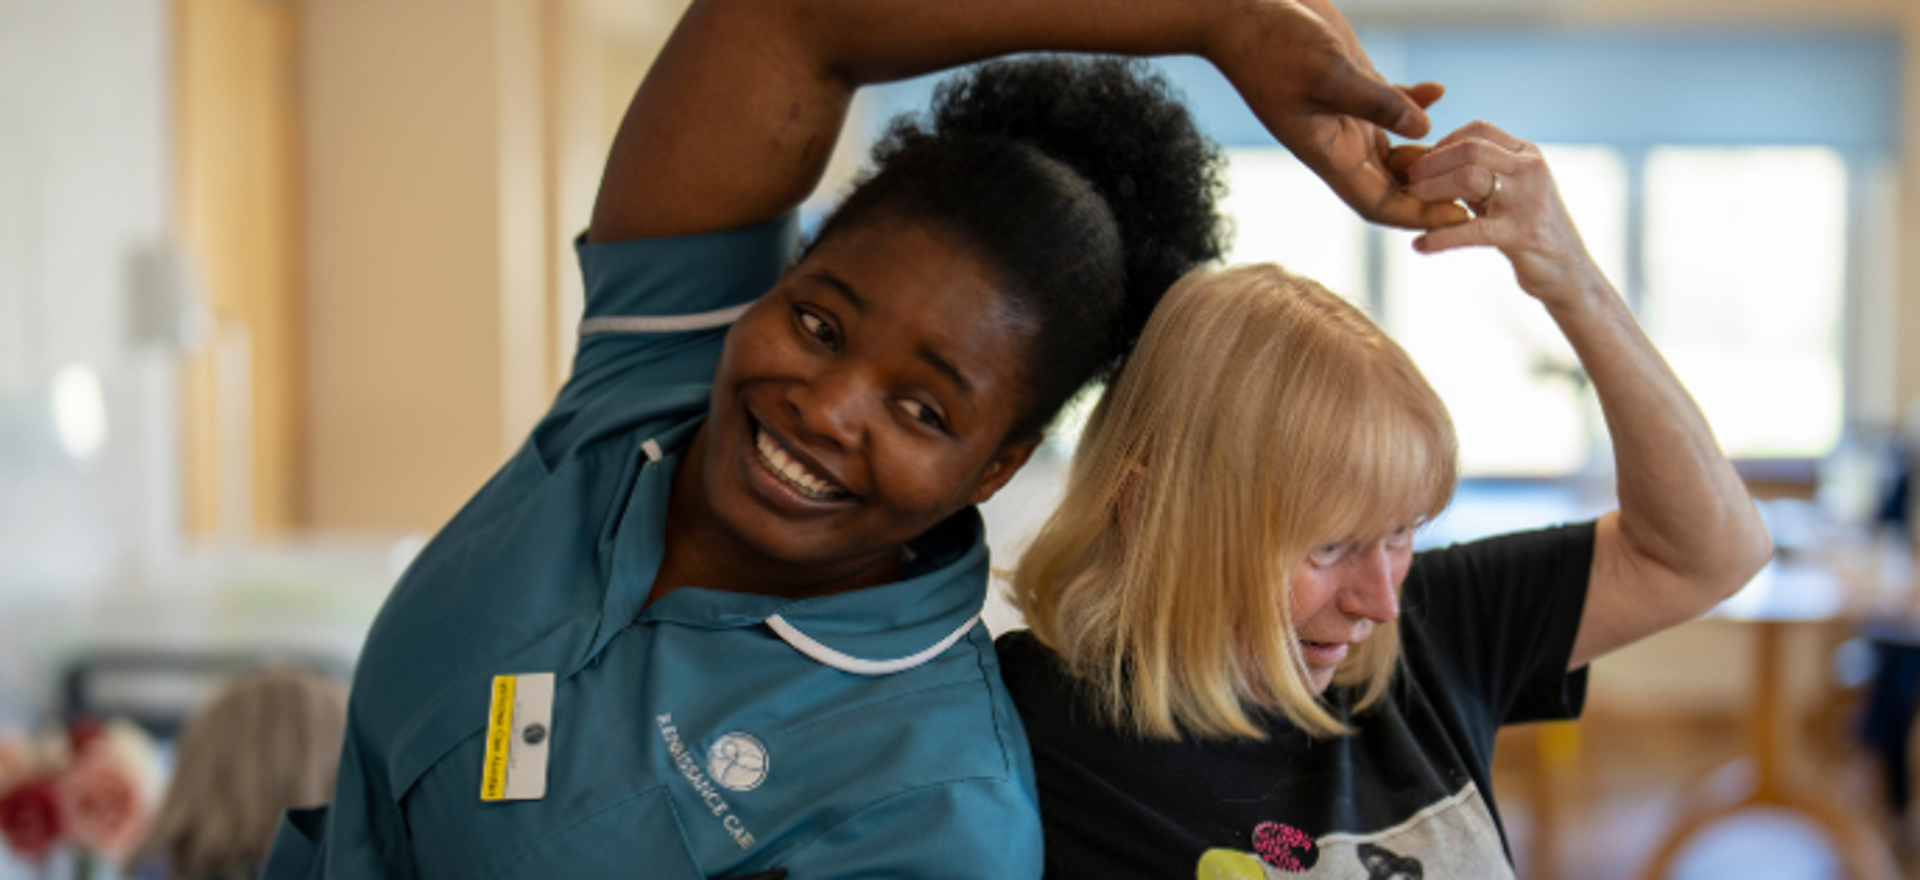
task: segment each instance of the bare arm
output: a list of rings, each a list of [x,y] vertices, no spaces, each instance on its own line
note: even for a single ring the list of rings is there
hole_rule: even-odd
[[[1429,123],[1421,107],[1438,97],[1438,88],[1394,89],[1375,74],[1345,21],[1325,0],[904,0],[695,0],[637,93],[617,136],[601,185],[588,237],[596,241],[707,232],[770,219],[796,207],[818,183],[856,88],[1022,51],[1051,50],[1146,55],[1189,53],[1209,58],[1229,77],[1270,130],[1367,218],[1403,226],[1432,227],[1465,219],[1454,205],[1424,205],[1400,192],[1386,166],[1386,129],[1412,138],[1425,134]]]
[[[1544,304],[1572,345],[1595,388],[1614,445],[1620,507],[1599,520],[1589,591],[1569,668],[1579,668],[1602,654],[1704,613],[1745,584],[1769,558],[1772,545],[1744,486],[1719,448],[1701,412],[1588,255],[1565,210],[1538,149],[1486,123],[1475,123],[1449,135],[1410,169],[1411,193],[1421,198],[1483,199],[1493,189],[1494,173],[1499,174],[1500,191],[1481,217],[1464,225],[1425,234],[1415,244],[1426,253],[1475,244],[1498,247],[1512,262],[1522,287]]]

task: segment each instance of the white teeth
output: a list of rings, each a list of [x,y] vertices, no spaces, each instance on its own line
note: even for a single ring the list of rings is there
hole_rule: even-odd
[[[846,493],[836,486],[815,475],[802,464],[794,459],[765,432],[756,430],[756,448],[762,461],[777,475],[807,496],[825,499],[838,497]]]

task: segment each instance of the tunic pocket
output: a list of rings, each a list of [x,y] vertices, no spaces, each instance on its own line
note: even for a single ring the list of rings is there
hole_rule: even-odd
[[[703,876],[693,858],[678,817],[664,785],[642,791],[602,807],[531,846],[495,875],[500,880],[564,877],[575,878],[658,878],[662,880],[702,880]]]

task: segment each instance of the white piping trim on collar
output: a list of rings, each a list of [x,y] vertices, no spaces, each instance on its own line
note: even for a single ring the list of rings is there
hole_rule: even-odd
[[[731,324],[750,307],[751,303],[697,314],[647,317],[639,316],[605,316],[586,319],[580,323],[579,332],[581,336],[605,333],[651,333],[682,332],[714,328]]]
[[[788,644],[803,654],[827,666],[851,673],[870,676],[888,675],[908,670],[929,662],[965,636],[982,618],[978,612],[962,625],[937,643],[924,650],[909,656],[890,660],[879,661],[856,658],[826,646],[800,631],[778,614],[766,618],[767,625]]]

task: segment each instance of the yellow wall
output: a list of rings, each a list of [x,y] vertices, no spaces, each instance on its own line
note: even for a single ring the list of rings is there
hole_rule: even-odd
[[[283,531],[304,521],[304,354],[299,276],[299,171],[298,19],[295,7],[244,0],[175,0],[177,195],[180,235],[193,255],[216,326],[213,344],[189,357],[182,374],[185,525],[191,533]]]
[[[543,109],[541,11],[538,0],[326,0],[305,5],[306,173],[310,193],[306,241],[308,252],[312,524],[322,528],[428,529],[440,525],[475,491],[531,426],[550,393]]]
[[[322,528],[433,529],[450,517],[523,439],[567,374],[583,297],[571,239],[585,228],[618,115],[685,4],[592,0],[326,0],[305,6],[309,254],[313,524]]]

